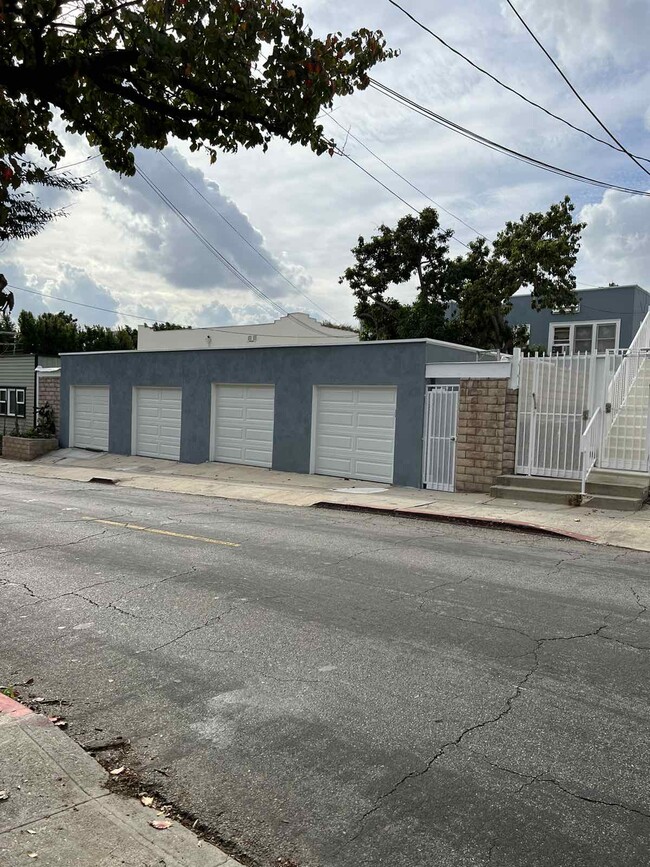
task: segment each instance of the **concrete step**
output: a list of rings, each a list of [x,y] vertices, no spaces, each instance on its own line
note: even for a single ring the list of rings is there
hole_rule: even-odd
[[[646,497],[614,496],[603,494],[586,495],[582,501],[579,491],[524,487],[518,487],[511,485],[493,485],[490,490],[491,496],[496,498],[509,500],[577,506],[581,505],[592,508],[626,511],[637,511],[643,507]]]
[[[594,477],[593,472],[587,484],[587,493],[591,495],[605,495],[609,496],[635,499],[645,497],[648,492],[648,481],[642,477],[638,479],[620,479],[616,475],[611,481],[607,478]],[[519,489],[546,490],[564,493],[566,495],[580,493],[581,485],[580,480],[564,479],[557,478],[513,475],[504,475],[497,478],[496,485],[502,487],[515,487]]]

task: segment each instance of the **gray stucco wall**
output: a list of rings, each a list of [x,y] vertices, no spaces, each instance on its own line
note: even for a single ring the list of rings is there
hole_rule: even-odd
[[[511,324],[531,324],[530,344],[548,346],[550,323],[604,321],[621,320],[619,348],[628,348],[650,305],[650,294],[638,286],[618,286],[600,288],[577,294],[580,300],[580,312],[574,315],[553,314],[550,310],[535,311],[531,308],[529,295],[516,296],[512,298],[513,309],[507,318]]]
[[[394,484],[421,487],[426,348],[426,342],[415,343],[275,348],[82,354],[62,356],[61,397],[61,443],[67,447],[69,440],[69,393],[72,385],[110,385],[110,424],[109,451],[120,454],[131,454],[131,427],[132,389],[137,386],[183,387],[182,411],[181,461],[199,464],[209,460],[211,384],[275,384],[275,410],[273,469],[304,473],[310,470],[312,403],[313,387],[317,385],[388,385],[397,387]]]
[[[480,360],[481,353],[469,347],[465,348],[461,347],[449,346],[426,343],[426,359],[427,363],[443,362],[471,362]]]

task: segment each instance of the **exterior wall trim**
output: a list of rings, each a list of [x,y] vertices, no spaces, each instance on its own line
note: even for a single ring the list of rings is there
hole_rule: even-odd
[[[426,379],[485,379],[489,378],[510,379],[512,370],[512,362],[509,360],[497,362],[462,362],[430,363],[426,365]]]

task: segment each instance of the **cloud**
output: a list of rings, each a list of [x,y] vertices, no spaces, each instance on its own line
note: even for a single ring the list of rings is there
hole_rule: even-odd
[[[583,271],[589,274],[591,281],[598,285],[605,285],[611,281],[619,284],[636,283],[650,289],[650,198],[630,196],[613,191],[607,191],[600,203],[585,206],[579,215],[588,225],[584,232],[581,262]]]
[[[112,327],[117,324],[119,316],[109,311],[114,310],[117,305],[117,300],[106,287],[99,285],[81,268],[68,264],[62,264],[58,276],[41,283],[33,271],[20,264],[9,263],[3,264],[5,276],[13,288],[15,299],[14,318],[22,310],[28,310],[37,315],[48,312],[57,312],[61,310],[71,313],[83,324],[99,324]],[[100,310],[90,308],[105,308]]]
[[[352,322],[353,294],[337,280],[352,260],[350,251],[360,234],[369,237],[381,223],[394,224],[409,208],[348,160],[324,156],[275,140],[266,154],[258,149],[221,155],[214,165],[179,141],[165,153],[200,192],[200,196],[157,152],[138,152],[138,162],[161,190],[247,279],[288,310],[306,310],[323,318]],[[103,169],[91,178],[91,190],[73,198],[68,219],[58,221],[35,239],[10,244],[4,252],[0,270],[14,268],[29,287],[80,300],[117,309],[132,316],[205,326],[270,320],[280,315],[203,246],[141,178],[122,178]],[[371,89],[336,101],[334,118],[428,196],[490,238],[508,221],[571,195],[580,213],[589,221],[577,273],[584,282],[648,282],[647,201],[607,192],[545,173],[470,142],[395,103]],[[364,26],[382,29],[390,45],[402,50],[401,57],[376,67],[374,77],[447,117],[505,145],[581,173],[644,189],[648,179],[623,155],[594,142],[519,100],[466,64],[389,4],[363,0],[337,5],[328,0],[301,0],[307,21],[317,35]],[[584,94],[630,149],[643,154],[648,142],[650,74],[645,58],[650,6],[645,0],[517,0],[516,5]],[[466,0],[461,10],[426,0],[408,0],[408,10],[476,62],[557,113],[604,137],[504,3]],[[345,152],[418,210],[431,202],[408,185],[350,137]],[[441,212],[441,224],[455,228],[461,241],[470,241],[474,232]],[[65,138],[73,146],[65,162],[82,159],[92,151],[77,138]],[[324,115],[322,126],[342,144],[346,134]],[[69,307],[83,321],[96,321],[94,311]],[[244,238],[240,237],[213,209],[220,211]],[[298,292],[277,273],[276,267],[291,280]]]

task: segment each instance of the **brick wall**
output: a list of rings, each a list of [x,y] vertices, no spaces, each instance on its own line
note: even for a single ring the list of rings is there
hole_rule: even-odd
[[[3,458],[16,460],[29,461],[33,460],[57,448],[58,448],[58,440],[54,438],[45,439],[4,436],[2,444],[2,454]]]
[[[43,406],[47,401],[53,409],[57,436],[60,430],[60,375],[45,375],[41,374],[39,382],[39,405]]]
[[[456,490],[460,492],[488,492],[499,475],[514,472],[518,391],[508,390],[508,381],[504,379],[481,379],[477,380],[462,380],[460,386],[456,464]]]

